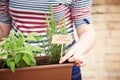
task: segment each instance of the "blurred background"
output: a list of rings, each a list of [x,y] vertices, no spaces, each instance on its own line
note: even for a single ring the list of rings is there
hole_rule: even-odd
[[[93,12],[93,18],[95,29],[96,29],[97,39],[96,43],[93,49],[87,54],[85,58],[86,58],[87,62],[86,66],[82,67],[82,72],[83,80],[120,80],[120,0],[93,0],[93,8],[92,6]]]

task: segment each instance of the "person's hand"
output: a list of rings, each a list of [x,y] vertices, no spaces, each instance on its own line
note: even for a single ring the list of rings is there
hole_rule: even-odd
[[[80,54],[78,48],[70,48],[72,49],[68,50],[66,54],[65,53],[65,57],[64,55],[60,60],[59,63],[62,63],[66,61],[67,59],[70,63],[71,62],[75,63],[76,66],[80,66],[81,67],[85,65],[85,60],[83,56],[83,55]]]
[[[0,13],[7,15],[8,13],[8,5],[4,4],[5,3],[0,2]]]

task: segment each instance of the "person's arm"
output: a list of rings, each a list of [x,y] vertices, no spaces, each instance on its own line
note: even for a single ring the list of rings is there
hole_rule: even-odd
[[[76,29],[78,34],[78,38],[79,38],[77,43],[71,47],[63,58],[61,58],[60,63],[62,63],[68,59],[69,62],[73,62],[78,66],[83,66],[84,64],[84,54],[88,52],[93,46],[95,43],[96,38],[95,37],[95,30],[92,22],[91,11],[91,2],[92,4],[91,0],[78,0],[71,6],[73,7],[72,10],[72,14]]]
[[[10,24],[7,24],[0,22],[0,38],[7,37],[9,35],[10,29],[11,28]]]
[[[11,18],[8,12],[8,6],[9,0],[4,1],[6,0],[1,0],[0,3],[0,38],[2,38],[8,36],[8,35],[10,31],[11,25],[10,26],[11,22]]]

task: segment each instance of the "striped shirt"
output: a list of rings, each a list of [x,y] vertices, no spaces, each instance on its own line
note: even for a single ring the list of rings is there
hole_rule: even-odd
[[[9,7],[8,6],[9,1],[7,0],[0,0],[0,23],[1,22],[8,24],[12,23],[11,22],[11,19],[9,13],[6,13],[6,15],[2,14],[2,11],[1,10],[4,9],[5,11],[4,6],[7,7],[5,6]]]
[[[18,31],[23,32],[27,37],[27,34],[33,32],[37,32],[36,36],[37,35],[39,34],[46,38],[46,43],[47,41],[46,34],[47,28],[46,14],[49,15],[50,15],[50,3],[52,6],[54,16],[54,20],[55,20],[57,25],[58,31],[59,33],[59,28],[63,26],[63,24],[59,24],[59,20],[60,22],[63,18],[63,17],[65,18],[65,22],[67,33],[72,35],[73,37],[74,38],[73,33],[73,22],[76,28],[82,25],[83,24],[88,24],[92,23],[91,10],[91,5],[92,1],[90,0],[10,0],[9,5],[9,9],[10,15],[12,18],[12,28],[16,35]],[[3,14],[0,14],[0,21],[5,23],[9,23],[10,20],[9,17],[3,16]],[[36,41],[38,42],[33,42],[30,44],[35,45],[42,41]],[[0,4],[2,4],[6,5],[8,3],[2,2],[4,0],[0,0],[1,3]],[[74,44],[75,40],[73,39],[73,40],[72,44],[67,45],[70,46],[73,44]],[[48,45],[46,45],[46,50],[48,50]],[[50,16],[47,17],[50,18]],[[6,19],[8,20],[5,20]],[[42,43],[41,44],[42,46]]]

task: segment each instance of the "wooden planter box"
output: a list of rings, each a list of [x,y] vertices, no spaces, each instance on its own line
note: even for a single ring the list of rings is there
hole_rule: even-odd
[[[72,68],[73,64],[69,63],[65,63],[67,64],[58,64],[44,65],[32,67],[16,68],[15,73],[13,73],[9,70],[11,69],[0,69],[0,80],[71,80]]]

